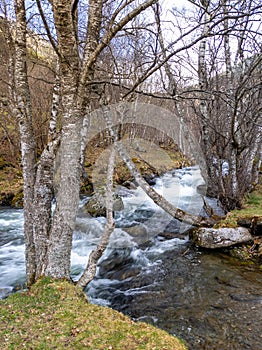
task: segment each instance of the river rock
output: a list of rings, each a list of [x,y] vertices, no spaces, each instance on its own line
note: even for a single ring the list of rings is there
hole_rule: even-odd
[[[118,185],[116,188],[116,195],[120,196],[122,198],[129,198],[133,196],[133,192],[128,188],[124,186]]]
[[[13,289],[12,287],[1,287],[0,290],[0,300],[3,299],[7,298],[11,293],[12,293]]]
[[[94,217],[106,216],[106,210],[105,199],[102,195],[98,194],[94,194],[90,199],[84,206],[82,209],[83,213],[87,213]],[[123,201],[121,197],[117,195],[114,195],[113,210],[114,211],[120,211],[124,209],[124,206]]]
[[[234,245],[247,242],[252,240],[252,237],[250,233],[249,229],[242,227],[238,227],[236,228],[201,228],[191,231],[190,237],[194,243],[201,247],[205,248],[209,248],[211,249],[228,247]]]
[[[145,227],[140,225],[134,225],[136,226],[126,227],[122,229],[129,234],[133,239],[136,244],[140,245],[145,243],[149,241],[153,237],[150,237],[150,235]]]
[[[157,185],[156,184],[156,179],[154,174],[147,174],[143,176],[143,177],[147,183],[151,186]]]
[[[204,196],[205,196],[207,192],[207,188],[206,184],[201,184],[199,185],[198,185],[196,189],[198,193]]]

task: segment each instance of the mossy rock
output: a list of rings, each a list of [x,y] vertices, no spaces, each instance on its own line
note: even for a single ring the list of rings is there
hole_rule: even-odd
[[[84,206],[82,209],[84,213],[87,213],[94,217],[106,216],[106,207],[105,200],[104,196],[96,192]],[[120,211],[124,209],[124,206],[123,201],[121,197],[115,194],[113,198],[113,211]]]

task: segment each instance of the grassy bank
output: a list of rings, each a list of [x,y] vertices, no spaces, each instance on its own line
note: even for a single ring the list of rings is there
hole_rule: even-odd
[[[97,306],[88,303],[84,293],[72,284],[65,281],[54,281],[47,279],[43,279],[33,286],[29,292],[13,294],[7,299],[0,302],[0,338],[1,350],[10,349],[64,349],[125,350],[143,349],[158,350],[184,350],[187,348],[178,339],[165,332],[145,323],[136,323],[120,313],[109,308]]]
[[[251,242],[237,246],[228,249],[228,253],[232,256],[241,260],[246,263],[252,264],[254,263],[259,265],[262,271],[262,238],[261,234],[262,220],[262,184],[256,186],[255,190],[248,194],[246,196],[243,202],[243,208],[240,210],[234,210],[228,213],[225,219],[219,222],[215,227],[233,227],[244,226],[249,227],[254,238]]]
[[[262,220],[262,185],[260,184],[261,185],[257,185],[255,190],[248,194],[246,196],[243,202],[243,208],[240,210],[234,210],[228,213],[225,219],[221,221],[218,225],[220,227],[235,227],[239,226],[239,222],[243,221],[244,220]]]

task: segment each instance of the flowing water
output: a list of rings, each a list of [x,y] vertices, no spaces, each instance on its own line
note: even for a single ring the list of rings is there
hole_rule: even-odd
[[[243,350],[247,349],[262,350],[262,275],[257,267],[243,264],[219,252],[211,252],[199,250],[191,245],[187,235],[188,226],[173,219],[156,206],[140,189],[130,190],[119,188],[118,192],[122,196],[125,208],[122,212],[116,213],[116,228],[112,236],[109,246],[100,261],[96,277],[89,285],[86,292],[91,302],[109,306],[122,312],[137,320],[148,322],[184,339],[190,349],[230,349]],[[1,209],[0,214],[0,296],[4,297],[14,290],[23,288],[25,280],[24,251],[22,226],[23,222],[22,210]],[[202,208],[201,196],[196,191],[197,186],[203,184],[198,167],[192,167],[171,172],[158,179],[155,186],[156,190],[176,205],[198,215]],[[74,236],[72,256],[72,277],[77,280],[87,261],[87,256],[98,241],[105,222],[104,218],[89,218],[83,210],[87,197],[81,203]],[[209,202],[219,212],[214,200]]]

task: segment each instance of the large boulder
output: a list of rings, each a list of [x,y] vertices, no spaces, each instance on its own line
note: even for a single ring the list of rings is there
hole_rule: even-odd
[[[238,227],[234,228],[201,228],[191,231],[190,237],[194,243],[201,247],[206,248],[214,249],[227,247],[246,242],[250,241],[253,239],[249,229],[242,227]]]

